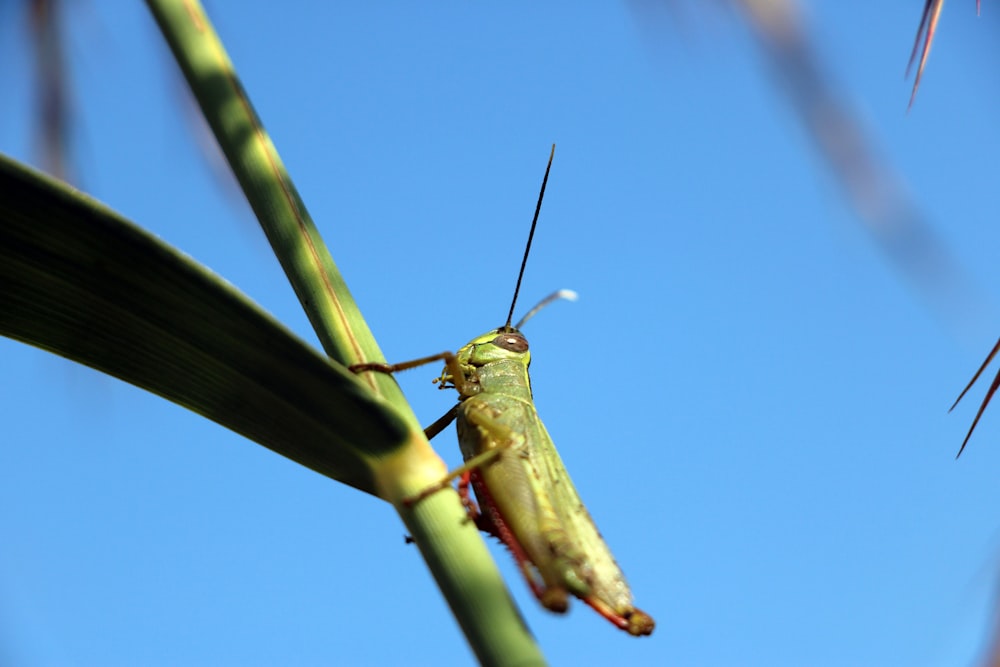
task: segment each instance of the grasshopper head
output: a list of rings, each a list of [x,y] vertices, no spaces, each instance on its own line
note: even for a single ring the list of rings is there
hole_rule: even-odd
[[[480,368],[492,362],[504,360],[517,360],[527,368],[530,364],[529,342],[518,329],[535,314],[547,305],[558,299],[576,300],[577,296],[575,292],[563,289],[551,294],[536,305],[515,326],[510,326],[510,314],[505,325],[479,336],[460,349],[456,356],[459,363],[464,367]]]
[[[511,327],[500,327],[474,339],[461,348],[454,357],[463,377],[461,382],[456,382],[448,363],[446,364],[441,377],[434,381],[439,383],[439,388],[452,387],[458,388],[464,398],[480,392],[480,378],[478,369],[500,361],[517,361],[524,365],[525,372],[530,363],[530,354],[527,339],[517,330]]]
[[[517,359],[526,366],[530,363],[529,342],[517,328],[501,327],[478,337],[471,341],[459,351],[458,357],[461,363],[480,367],[495,361]]]

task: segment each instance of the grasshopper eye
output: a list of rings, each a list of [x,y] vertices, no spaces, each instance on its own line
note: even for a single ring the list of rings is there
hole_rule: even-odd
[[[517,353],[527,352],[529,348],[528,342],[524,336],[518,332],[501,332],[493,339],[492,343],[497,346],[505,350]]]

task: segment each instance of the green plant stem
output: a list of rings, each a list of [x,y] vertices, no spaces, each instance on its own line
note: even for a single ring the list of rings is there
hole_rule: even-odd
[[[197,0],[147,0],[149,5],[230,165],[246,195],[329,356],[344,364],[384,360],[381,354],[255,112],[218,37]],[[366,373],[363,377],[375,393],[393,405],[411,426],[411,438],[399,451],[372,461],[378,494],[393,503],[423,555],[480,662],[491,665],[542,664],[544,660],[506,590],[479,534],[468,521],[454,491],[440,492],[409,510],[401,502],[441,478],[444,467],[431,449],[393,378],[377,373]]]

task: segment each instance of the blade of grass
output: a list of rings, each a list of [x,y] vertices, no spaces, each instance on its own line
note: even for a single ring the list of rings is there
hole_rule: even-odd
[[[206,118],[328,355],[345,365],[384,359],[255,111],[214,28],[197,0],[146,0]],[[454,493],[442,494],[409,510],[400,501],[427,486],[432,475],[440,477],[443,465],[434,454],[393,378],[380,373],[366,373],[362,379],[379,395],[396,407],[411,427],[410,444],[379,460],[374,474],[378,495],[391,501],[406,524],[481,662],[492,664],[538,664],[543,660],[503,585],[481,539],[462,522],[454,523],[458,499]]]
[[[907,109],[912,108],[916,96],[935,35],[937,26],[944,3],[943,0],[926,0],[922,15],[905,75],[908,78],[913,65],[917,58],[918,50],[920,54],[919,63]]]
[[[230,60],[202,8],[195,1],[151,0],[148,4],[228,162],[327,353],[343,365],[384,360],[374,340],[265,129],[255,112]],[[390,401],[404,403],[390,382],[376,382],[375,391],[388,393]],[[380,380],[379,376],[365,376],[368,383]]]
[[[979,407],[972,423],[964,439],[956,456],[956,458],[960,457],[977,426],[986,409],[1000,385],[1000,371],[998,371],[986,393]],[[950,413],[958,404],[977,381],[983,372],[989,365],[1000,350],[1000,340],[998,340],[972,378],[962,391],[949,410]]]
[[[392,452],[408,439],[408,425],[355,378],[299,339],[219,277],[81,193],[21,166],[0,154],[0,328],[2,334],[48,350],[100,370],[176,402],[318,472],[372,494],[376,493],[370,460]]]

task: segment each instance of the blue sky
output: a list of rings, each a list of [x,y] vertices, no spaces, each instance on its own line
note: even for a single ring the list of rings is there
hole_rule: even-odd
[[[555,305],[528,324],[536,404],[577,485],[634,589],[636,603],[659,622],[652,638],[631,639],[577,603],[564,618],[540,610],[500,544],[491,549],[543,651],[553,664],[708,665],[969,665],[981,649],[1000,568],[1000,505],[996,504],[1000,419],[989,411],[961,460],[953,460],[984,388],[949,416],[946,410],[1000,333],[997,163],[996,8],[976,20],[973,2],[948,4],[914,110],[903,73],[919,17],[919,2],[810,3],[814,44],[935,231],[976,286],[972,318],[942,316],[885,258],[846,202],[735,12],[683,2],[679,16],[639,6],[362,3],[299,9],[248,1],[237,12],[218,2],[212,14],[245,86],[388,358],[402,360],[457,347],[503,321],[550,143],[558,146],[519,310],[561,286],[580,292],[578,303]],[[1,339],[0,407],[5,424],[0,469],[0,662],[22,665],[428,665],[472,663],[465,641],[390,506],[311,472],[157,397],[24,345]],[[84,3],[70,8],[69,51],[79,123],[73,147],[83,189],[224,276],[311,343],[316,338],[238,192],[209,169],[191,138],[193,107],[145,8]],[[14,10],[7,6],[0,35],[0,72],[7,90],[0,123],[0,151],[31,160],[30,64]],[[455,396],[434,390],[432,368],[411,371],[399,380],[425,424],[446,411]],[[452,429],[434,442],[450,465],[460,458]]]

